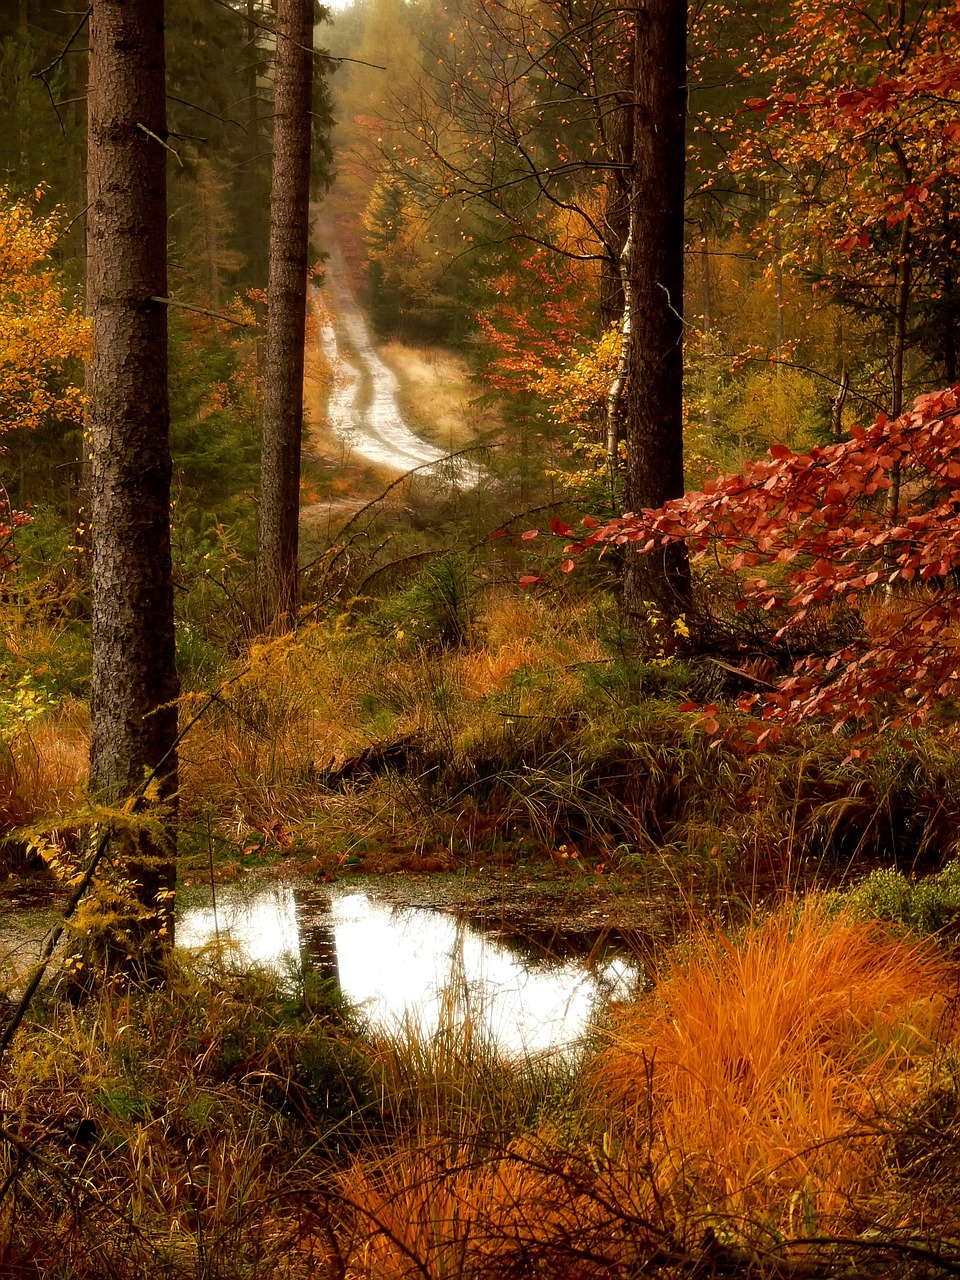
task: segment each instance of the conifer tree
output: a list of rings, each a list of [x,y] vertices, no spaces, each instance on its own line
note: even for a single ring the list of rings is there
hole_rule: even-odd
[[[177,699],[169,513],[171,469],[167,375],[167,313],[159,298],[167,297],[166,129],[163,0],[94,0],[91,13],[88,106],[88,303],[93,329],[89,421],[91,454],[92,590],[91,789],[114,805],[141,790],[147,773],[156,774],[156,797],[166,805],[165,836],[120,833],[123,873],[135,903],[133,909],[103,915],[102,958],[106,963],[154,969],[173,934]]]
[[[271,185],[269,299],[265,368],[259,522],[258,577],[263,625],[292,626],[296,614],[300,459],[302,434],[304,349],[308,257],[313,89],[313,32],[314,0],[278,0],[273,174]]]

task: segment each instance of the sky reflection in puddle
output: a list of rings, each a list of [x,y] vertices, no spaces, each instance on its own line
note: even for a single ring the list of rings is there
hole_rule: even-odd
[[[462,1023],[468,1015],[479,1034],[510,1055],[534,1055],[571,1047],[591,1028],[609,997],[629,995],[641,978],[639,967],[625,957],[610,957],[595,968],[580,960],[533,959],[447,914],[433,910],[393,905],[360,891],[332,895],[321,929],[313,928],[306,943],[294,890],[281,884],[248,896],[218,894],[217,922],[220,938],[230,938],[239,961],[278,967],[299,961],[302,951],[320,950],[333,958],[341,991],[375,1031],[401,1035],[405,1025],[416,1027],[421,1035],[432,1036],[444,1022]],[[189,947],[201,946],[216,938],[213,909],[207,907],[184,912],[178,924],[178,944]]]

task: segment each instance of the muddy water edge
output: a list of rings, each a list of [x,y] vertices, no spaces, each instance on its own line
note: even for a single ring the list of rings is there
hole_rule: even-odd
[[[683,924],[676,905],[646,900],[627,883],[587,879],[547,881],[518,871],[492,874],[347,877],[330,886],[302,879],[249,875],[236,884],[186,886],[181,893],[177,941],[190,948],[223,942],[225,964],[262,965],[290,973],[304,964],[336,983],[371,1031],[403,1035],[405,1026],[432,1035],[444,1021],[470,1025],[512,1057],[569,1049],[594,1025],[608,1001],[648,986],[658,961]],[[39,886],[0,896],[0,964],[7,980],[29,964],[58,915],[59,899]]]

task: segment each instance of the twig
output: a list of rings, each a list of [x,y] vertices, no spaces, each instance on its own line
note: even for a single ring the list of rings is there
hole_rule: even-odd
[[[411,476],[423,470],[437,467],[441,464],[470,453],[485,449],[496,447],[488,444],[475,444],[447,454],[433,461],[423,463],[405,472],[392,482],[376,497],[357,510],[354,514],[339,531],[338,536],[342,536],[362,515],[385,499],[391,491],[403,483]]]
[[[156,303],[174,307],[220,320],[224,323],[256,330],[258,326],[254,323],[235,319],[224,314],[189,304],[167,297],[153,295],[149,300]]]
[[[247,132],[246,127],[241,123],[229,117],[222,116],[205,108],[176,96],[168,93],[166,97],[168,101],[172,101],[213,118],[221,122],[233,125],[245,133]]]
[[[183,161],[178,151],[172,147],[158,135],[142,123],[138,121],[135,127],[142,131],[146,135],[158,143],[176,157],[176,158],[182,169],[184,166]]]
[[[45,974],[54,951],[65,929],[67,921],[71,918],[90,885],[110,845],[112,831],[108,828],[100,837],[82,878],[76,887],[58,923],[47,934],[34,972],[0,1038],[0,1063],[11,1043]],[[146,775],[131,798],[130,812],[135,813],[148,787],[161,772],[187,734],[214,703],[219,701],[224,690],[242,677],[243,672],[238,672],[207,697],[203,705],[178,733],[165,753]]]
[[[33,73],[33,78],[38,78],[45,81],[47,74],[57,67],[64,58],[86,24],[93,12],[93,6],[89,5],[76,28],[60,52],[47,66]]]
[[[292,40],[292,38],[261,22],[249,15],[238,10],[226,0],[211,0],[215,4],[233,14],[247,23],[269,34],[275,38],[280,37],[291,41],[300,49],[326,61],[333,62],[350,62],[386,72],[387,67],[358,59],[337,55],[332,55],[327,52],[313,48]]]

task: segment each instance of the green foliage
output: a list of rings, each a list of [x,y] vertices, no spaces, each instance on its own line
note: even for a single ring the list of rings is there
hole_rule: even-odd
[[[420,646],[443,649],[457,647],[474,638],[481,586],[476,574],[477,566],[471,558],[456,554],[444,554],[432,559],[408,589],[379,602],[365,620],[365,624],[378,635],[390,636],[405,647]]]
[[[59,119],[45,86],[32,73],[50,59],[46,56],[60,40],[65,41],[70,31],[70,17],[53,13],[46,32],[35,31],[27,40],[20,33],[6,35],[0,42],[0,110],[5,124],[0,137],[0,186],[9,186],[17,195],[27,195],[43,182],[54,188],[56,200],[73,201],[81,196],[77,184],[79,166],[74,179],[75,190],[67,191],[70,148],[79,150],[83,144],[83,124],[73,104],[62,110]],[[68,74],[75,74],[76,69],[65,62],[49,76],[50,89],[56,101],[69,97]],[[74,87],[79,91],[79,80],[74,79]]]
[[[457,219],[445,214],[429,213],[419,206],[400,175],[388,171],[374,185],[364,216],[365,237],[364,241],[370,315],[374,330],[382,337],[450,344],[459,341],[472,328],[473,310],[477,295],[475,273],[461,255],[466,237]]]
[[[960,860],[953,860],[935,875],[920,879],[908,876],[895,868],[878,868],[850,890],[835,896],[834,903],[859,913],[888,921],[921,935],[938,933],[951,928],[960,912]]]
[[[221,326],[191,323],[171,316],[171,439],[175,465],[175,486],[182,496],[173,518],[198,524],[218,520],[227,522],[248,509],[256,480],[259,453],[257,407],[244,361],[248,354]]]

